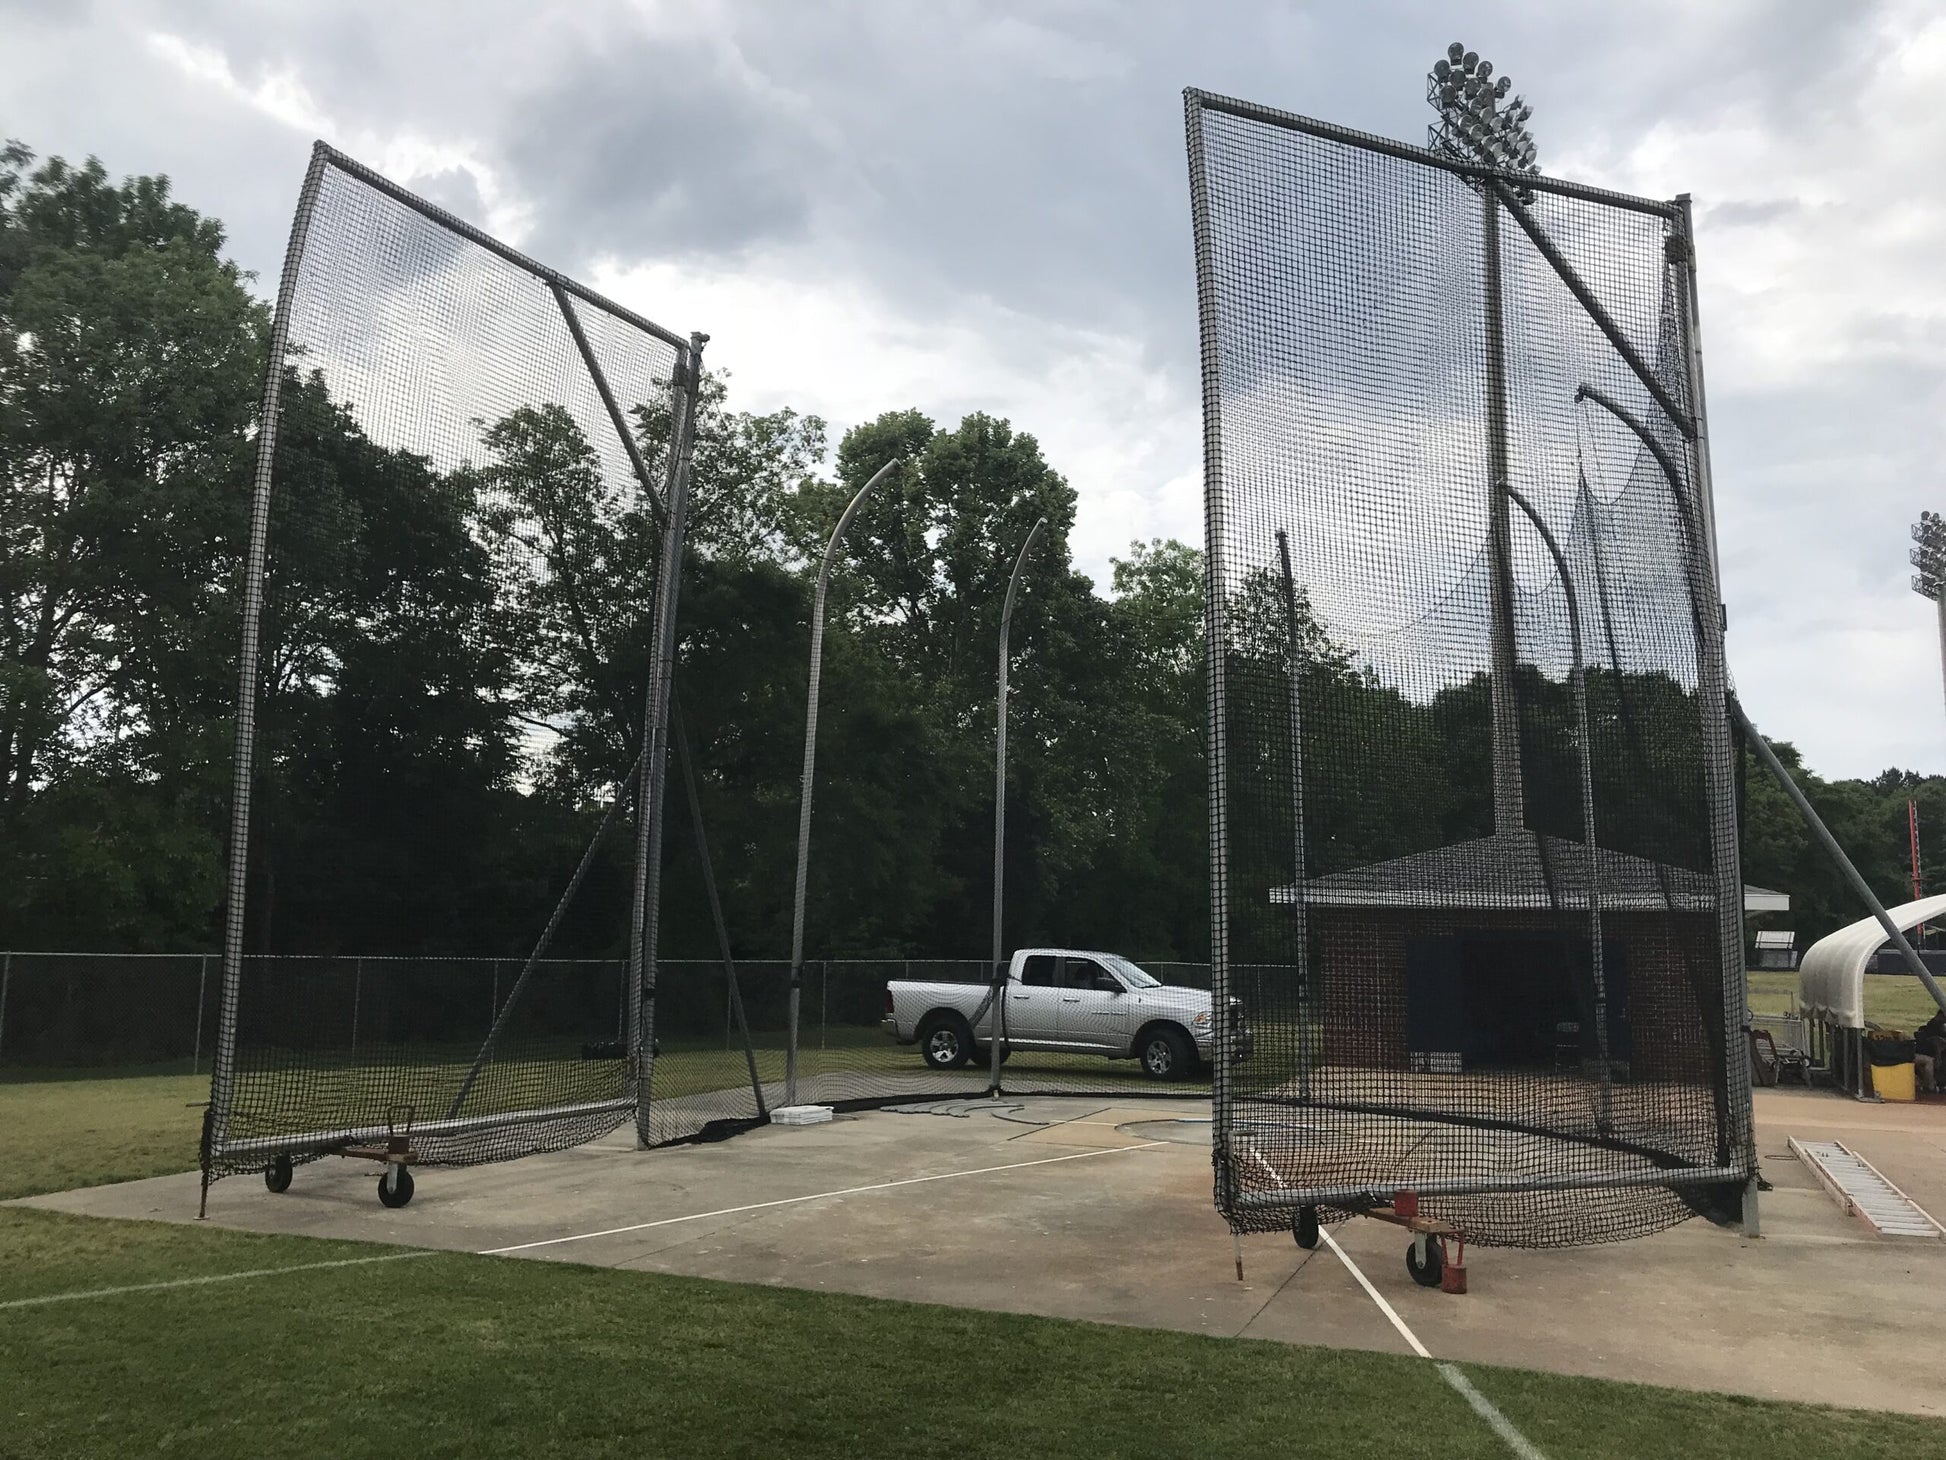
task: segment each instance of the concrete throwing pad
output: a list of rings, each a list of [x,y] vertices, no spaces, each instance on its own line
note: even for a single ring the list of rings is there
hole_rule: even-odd
[[[1273,1340],[1408,1353],[1409,1345],[1328,1246],[1304,1253],[1287,1237],[1255,1237],[1244,1243],[1245,1282],[1235,1280],[1230,1236],[1211,1205],[1208,1102],[1015,1098],[999,1101],[927,1102],[796,1128],[765,1127],[725,1142],[636,1153],[626,1133],[570,1152],[463,1170],[421,1168],[413,1203],[395,1212],[378,1205],[373,1164],[333,1159],[300,1167],[290,1192],[274,1196],[256,1179],[226,1179],[210,1191],[210,1222],[250,1230],[402,1243]],[[1934,1415],[1946,1413],[1934,1363],[1946,1275],[1946,1243],[1891,1243],[1844,1215],[1786,1148],[1790,1135],[1836,1131],[1930,1211],[1946,1211],[1946,1106],[1876,1107],[1813,1093],[1758,1092],[1760,1144],[1768,1179],[1760,1241],[1696,1221],[1640,1242],[1562,1251],[1468,1250],[1469,1296],[1418,1289],[1405,1274],[1403,1235],[1376,1222],[1336,1226],[1333,1236],[1434,1357]],[[198,1179],[190,1174],[35,1198],[24,1204],[107,1217],[194,1222]]]

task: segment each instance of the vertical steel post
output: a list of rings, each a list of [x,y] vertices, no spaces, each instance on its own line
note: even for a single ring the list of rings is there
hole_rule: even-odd
[[[1491,743],[1495,833],[1520,832],[1525,825],[1518,714],[1508,495],[1511,486],[1504,336],[1502,265],[1499,237],[1499,204],[1492,190],[1483,190],[1484,288],[1489,470],[1489,547],[1491,631]]]
[[[196,1008],[192,1058],[192,1074],[200,1074],[200,1059],[201,1027],[204,1017],[208,964],[208,955],[199,955],[199,982]]]
[[[1943,585],[1940,594],[1936,600],[1937,620],[1940,644],[1942,677],[1942,688],[1946,690],[1946,585]]]
[[[10,982],[12,951],[0,955],[0,1050],[4,1050],[5,1013]]]
[[[676,646],[676,623],[695,429],[702,378],[702,350],[709,336],[693,332],[681,365],[683,405],[676,423],[656,589],[652,654],[642,737],[645,753],[637,803],[637,851],[631,946],[629,1063],[635,1074],[637,1143],[644,1149],[653,1144],[650,1095],[653,1070],[656,961],[660,927],[660,889],[663,847],[663,809]]]
[[[1303,651],[1297,607],[1297,597],[1287,531],[1276,531],[1286,620],[1287,646],[1288,733],[1291,742],[1290,765],[1292,823],[1293,912],[1299,975],[1297,987],[1298,1029],[1297,1037],[1299,1100],[1311,1099],[1312,1048],[1311,1018],[1308,1006],[1309,953],[1307,912],[1303,886],[1306,876],[1306,828],[1303,777],[1302,700]],[[1225,1058],[1223,1034],[1219,1033],[1219,1059]]]
[[[1751,1167],[1743,1198],[1743,1224],[1750,1235],[1759,1233],[1758,1199],[1748,1025],[1747,971],[1745,967],[1743,895],[1725,644],[1725,618],[1713,506],[1713,491],[1703,379],[1692,207],[1687,194],[1679,196],[1672,257],[1679,299],[1684,368],[1693,433],[1687,441],[1695,482],[1693,507],[1701,568],[1708,574],[1695,608],[1699,622],[1698,693],[1703,710],[1703,747],[1712,830],[1712,858],[1717,880],[1719,946],[1723,973],[1726,1076],[1730,1103],[1732,1158]]]
[[[264,583],[282,384],[289,344],[290,315],[307,239],[328,159],[323,143],[316,144],[301,189],[288,243],[267,348],[252,492],[251,524],[242,567],[242,639],[240,649],[219,1021],[203,1159],[203,1206],[206,1202],[212,1162],[226,1143],[234,1096],[237,1021],[244,939]]]
[[[1034,524],[1017,555],[1005,597],[999,630],[996,723],[995,804],[989,1018],[990,1096],[999,1094],[1004,1034],[1006,969],[1003,938],[1004,866],[1010,627],[1025,562],[1048,522],[1044,516]]]
[[[882,465],[851,499],[833,530],[820,566],[813,602],[806,724],[800,784],[800,809],[794,889],[786,1061],[785,1105],[797,1104],[797,1071],[810,829],[811,823],[825,605],[832,566],[847,529],[868,496],[893,466],[897,458]]]
[[[354,982],[350,1034],[350,1052],[355,1055],[357,1050],[361,1011],[362,991],[362,957],[354,958]]]
[[[1214,244],[1201,94],[1185,91],[1185,120],[1197,279],[1204,470],[1206,668],[1212,1009],[1228,1009],[1230,993],[1227,804],[1227,674],[1228,630],[1227,529],[1223,471],[1220,312],[1214,275]],[[1234,1118],[1231,1062],[1218,1058],[1212,1069],[1212,1152],[1218,1208],[1235,1227],[1238,1185],[1232,1149]]]

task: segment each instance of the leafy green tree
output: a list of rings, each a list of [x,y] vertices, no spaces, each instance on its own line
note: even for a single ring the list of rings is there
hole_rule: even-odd
[[[172,201],[163,177],[111,182],[97,161],[75,169],[56,158],[35,169],[27,149],[12,143],[0,154],[0,863],[0,916],[18,939],[89,937],[117,924],[169,942],[197,938],[208,919],[220,844],[210,812],[221,748],[211,719],[234,632],[227,564],[242,522],[242,491],[265,319],[235,266],[221,258],[221,226]],[[109,876],[96,856],[74,867],[54,804],[92,806],[133,856],[158,853],[180,876]]]

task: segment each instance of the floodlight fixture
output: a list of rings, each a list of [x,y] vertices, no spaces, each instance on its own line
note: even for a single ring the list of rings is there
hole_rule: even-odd
[[[1447,59],[1435,61],[1427,80],[1427,101],[1439,115],[1439,121],[1427,130],[1430,149],[1459,161],[1481,164],[1503,173],[1537,175],[1537,148],[1526,127],[1533,110],[1523,97],[1511,96],[1511,78],[1503,74],[1496,77],[1493,64],[1455,42],[1447,51]],[[1522,189],[1518,195],[1527,202],[1530,195]]]
[[[1912,526],[1911,535],[1915,545],[1908,553],[1910,565],[1919,570],[1912,578],[1912,591],[1932,600],[1939,601],[1946,590],[1946,518],[1929,511],[1922,511],[1919,521]]]

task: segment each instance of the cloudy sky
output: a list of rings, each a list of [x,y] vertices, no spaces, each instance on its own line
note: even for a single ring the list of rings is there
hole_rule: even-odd
[[[1075,556],[1098,579],[1133,537],[1200,538],[1199,396],[1180,93],[1190,83],[1416,141],[1424,135],[1423,71],[1455,37],[1489,55],[1533,104],[1544,169],[1632,192],[1697,199],[1709,396],[1733,672],[1757,723],[1798,742],[1825,775],[1871,774],[1889,765],[1946,772],[1946,733],[1935,617],[1907,588],[1906,527],[1921,509],[1946,503],[1946,11],[1934,0],[1610,0],[1606,3],[1161,3],[1157,0],[790,0],[431,4],[0,0],[0,130],[45,154],[99,155],[112,172],[167,172],[184,201],[226,220],[237,259],[273,285],[309,143],[320,136],[678,330],[705,329],[743,407],[792,405],[845,425],[908,404],[946,420],[984,408],[1031,430],[1081,494]]]

